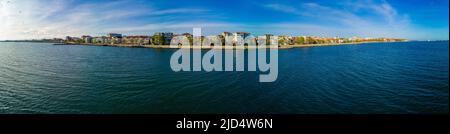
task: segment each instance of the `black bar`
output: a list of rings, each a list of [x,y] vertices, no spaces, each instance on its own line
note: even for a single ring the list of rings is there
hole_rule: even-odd
[[[220,129],[218,126],[209,128],[208,132],[246,131],[253,132],[263,131],[267,132],[290,131],[294,130],[298,131],[309,130],[359,130],[357,129],[371,130],[447,130],[448,126],[449,118],[448,114],[422,115],[331,115],[249,115],[245,114],[219,115],[190,114],[184,115],[179,114],[173,115],[164,114],[136,115],[126,115],[122,114],[114,115],[67,115],[63,114],[51,115],[12,114],[10,115],[0,115],[0,130],[9,129],[51,129],[74,130],[88,130],[95,129],[100,130],[135,131],[139,131],[143,130],[149,132],[161,130],[165,131],[198,132],[204,132],[200,129],[176,129],[177,122],[186,118],[190,120],[208,120],[220,124],[220,119],[272,119],[274,128],[248,129],[239,128],[230,130]]]

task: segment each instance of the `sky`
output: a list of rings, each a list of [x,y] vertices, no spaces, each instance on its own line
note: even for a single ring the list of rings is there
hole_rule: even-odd
[[[346,37],[358,36],[363,37],[385,37],[406,38],[412,40],[449,40],[449,0],[314,0],[207,0],[88,0],[0,0],[0,40],[23,39],[35,39],[85,35],[100,36],[111,32],[129,35],[151,35],[156,32],[192,33],[192,28],[197,27],[202,28],[202,35],[217,35],[224,31],[233,32],[243,31],[258,35],[267,34],[301,36]]]

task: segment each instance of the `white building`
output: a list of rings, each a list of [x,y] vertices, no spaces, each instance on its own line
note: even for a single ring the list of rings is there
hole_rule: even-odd
[[[92,39],[94,39],[90,36],[88,35],[84,35],[81,37],[85,44],[86,43],[92,43]]]
[[[151,44],[151,37],[149,36],[126,36],[122,38],[122,43],[127,44],[145,45],[147,45]]]
[[[109,38],[104,36],[100,37],[95,37],[92,39],[92,43],[101,44],[109,44]]]

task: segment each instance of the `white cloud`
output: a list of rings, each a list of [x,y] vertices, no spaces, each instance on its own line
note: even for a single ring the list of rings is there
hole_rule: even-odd
[[[410,25],[408,14],[401,14],[386,1],[375,1],[367,0],[365,1],[350,1],[342,2],[341,7],[337,6],[328,6],[315,3],[302,3],[297,6],[293,6],[277,4],[269,4],[263,5],[263,7],[282,12],[313,20],[313,23],[306,23],[301,21],[295,22],[286,22],[279,24],[275,24],[272,26],[288,28],[292,31],[290,33],[308,34],[321,33],[332,33],[338,36],[357,36],[380,37],[415,37],[414,30]],[[361,15],[361,12],[365,12],[365,15]],[[289,29],[284,31],[289,33]],[[300,33],[295,31],[302,31]]]
[[[295,14],[300,13],[296,8],[285,5],[279,4],[267,4],[262,6],[264,6],[264,7],[273,9],[274,10],[283,11],[281,12],[291,13]]]
[[[155,23],[151,23],[143,25],[126,26],[120,27],[114,27],[105,29],[105,31],[110,31],[127,34],[151,34],[155,32],[169,32],[182,33],[187,32],[192,33],[192,28],[196,27],[204,29],[203,30],[202,34],[205,35],[215,35],[220,33],[224,31],[225,29],[230,30],[238,30],[244,28],[242,25],[235,24],[231,23],[217,22],[208,22],[194,21],[190,21],[188,22],[173,22]]]
[[[153,7],[153,3],[131,0],[122,0],[99,3],[83,2],[72,0],[0,0],[0,40],[11,39],[48,38],[70,36],[77,36],[88,34],[96,36],[105,34],[109,32],[122,32],[126,34],[150,34],[157,31],[190,32],[193,27],[202,27],[205,34],[217,34],[224,31],[247,31],[256,34],[273,33],[273,34],[296,35],[337,36],[350,36],[387,37],[400,37],[411,38],[430,37],[437,32],[448,34],[448,30],[420,28],[414,27],[407,14],[400,12],[386,1],[376,0],[340,1],[340,4],[331,6],[318,3],[293,3],[288,5],[276,3],[262,5],[264,8],[283,13],[282,15],[291,15],[290,21],[286,22],[281,21],[268,23],[264,22],[257,22],[253,24],[242,23],[232,15],[227,16],[227,12],[216,12],[201,8],[168,8],[164,9]]]
[[[197,13],[206,12],[208,11],[203,9],[199,9],[183,8],[175,8],[177,9],[171,9],[157,11],[151,12],[150,11],[149,15],[163,15],[168,14],[183,13]]]
[[[205,12],[208,10],[193,8],[184,8],[162,9],[155,8],[151,6],[151,3],[142,4],[138,2],[125,0],[102,3],[93,3],[79,4],[79,1],[59,0],[40,1],[36,0],[0,0],[0,16],[1,20],[0,27],[0,40],[11,39],[21,39],[48,38],[70,36],[79,36],[85,34],[103,34],[109,32],[110,29],[133,26],[139,23],[143,23],[138,19],[130,19],[134,17],[148,18],[145,23],[156,23],[162,16],[170,14],[179,14],[200,13]]]

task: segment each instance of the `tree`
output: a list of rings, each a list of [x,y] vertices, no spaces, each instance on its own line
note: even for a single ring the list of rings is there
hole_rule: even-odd
[[[315,38],[314,40],[312,37],[307,37],[305,42],[307,43],[305,44],[316,44]]]
[[[322,39],[318,39],[317,42],[319,44],[324,44],[325,42],[326,41]]]
[[[305,37],[304,40],[304,44],[310,44],[310,37]]]
[[[296,43],[294,44],[305,44],[305,39],[302,37],[299,37],[295,38],[294,42]]]
[[[285,45],[287,43],[285,39],[283,38],[282,38],[278,40],[278,44],[281,45]]]
[[[152,39],[153,39],[153,44],[156,45],[163,45],[164,43],[164,37],[160,35],[154,35]]]
[[[193,45],[193,37],[191,36],[186,37],[188,38],[190,45]]]

